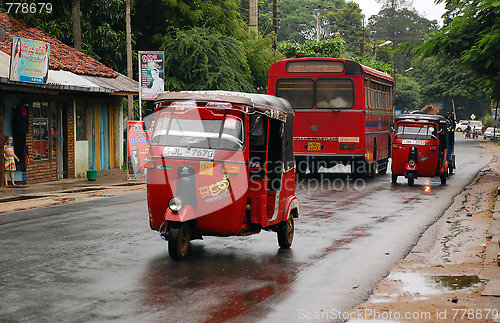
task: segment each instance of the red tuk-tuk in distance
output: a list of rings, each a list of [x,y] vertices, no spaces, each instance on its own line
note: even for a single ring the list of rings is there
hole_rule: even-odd
[[[449,132],[448,121],[441,115],[407,114],[395,117],[395,133],[392,146],[392,182],[396,184],[398,176],[405,176],[408,180],[408,185],[412,186],[416,177],[434,177],[439,176],[442,186],[446,184],[448,173],[448,156],[447,152],[449,143]]]
[[[169,254],[174,259],[183,259],[189,250],[190,240],[200,239],[204,236],[241,236],[255,234],[263,230],[276,231],[280,248],[291,248],[294,231],[294,217],[298,217],[299,211],[298,201],[295,195],[295,166],[293,150],[293,125],[294,115],[290,105],[286,100],[269,95],[219,91],[197,91],[193,92],[165,92],[158,95],[155,101],[156,107],[155,123],[148,158],[144,166],[148,169],[147,178],[147,196],[150,226],[168,241]]]

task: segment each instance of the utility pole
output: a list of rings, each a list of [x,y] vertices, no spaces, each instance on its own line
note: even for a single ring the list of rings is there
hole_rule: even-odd
[[[126,0],[126,36],[127,58],[127,76],[132,79],[133,79],[132,56],[131,32],[131,28],[130,7],[130,0]],[[134,120],[133,97],[133,95],[128,95],[128,120]]]
[[[363,17],[362,26],[362,38],[360,42],[360,56],[364,57],[364,51],[365,35],[365,30],[364,19]]]
[[[277,16],[278,12],[277,7],[278,9],[277,0],[273,0],[273,16],[272,20],[273,28],[273,49],[276,50],[277,48],[277,42],[278,24],[278,20]]]
[[[254,31],[254,32],[258,33],[258,1],[256,0],[249,0],[249,30],[250,32]]]
[[[318,9],[317,13],[316,22],[316,27],[317,31],[316,36],[316,41],[319,42],[320,42],[320,26],[321,28],[320,22],[321,14],[320,16],[320,12]]]

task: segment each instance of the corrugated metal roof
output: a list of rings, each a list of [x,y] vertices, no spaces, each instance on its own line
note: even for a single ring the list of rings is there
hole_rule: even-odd
[[[82,75],[81,77],[100,87],[113,89],[115,95],[138,95],[139,91],[139,83],[119,73],[119,76],[113,79],[103,77],[91,76],[86,76]]]

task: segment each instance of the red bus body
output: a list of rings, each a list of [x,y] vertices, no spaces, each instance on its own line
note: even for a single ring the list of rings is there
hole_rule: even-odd
[[[294,150],[299,172],[305,172],[305,164],[313,172],[318,171],[320,166],[330,167],[338,163],[349,164],[357,168],[378,162],[379,172],[386,172],[391,150],[391,126],[394,116],[393,98],[394,82],[389,74],[361,65],[355,61],[333,58],[318,58],[302,58],[279,61],[270,66],[268,78],[268,94],[286,98],[291,104],[295,113],[294,140]],[[352,168],[352,172],[358,172]]]

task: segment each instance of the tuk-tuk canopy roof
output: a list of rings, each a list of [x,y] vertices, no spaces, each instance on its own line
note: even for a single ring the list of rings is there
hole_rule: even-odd
[[[289,102],[284,99],[270,95],[253,93],[234,92],[230,91],[180,91],[178,92],[164,92],[157,95],[155,102],[158,105],[165,101],[190,100],[200,102],[226,102],[248,106],[254,110],[248,112],[261,112],[272,118],[278,119],[284,122],[294,113]]]
[[[395,122],[403,120],[408,121],[429,121],[442,122],[446,122],[447,120],[444,116],[440,115],[436,115],[418,114],[403,114],[401,115],[395,117]]]

